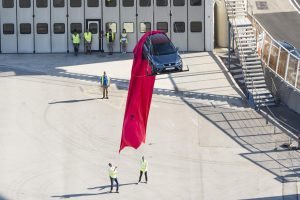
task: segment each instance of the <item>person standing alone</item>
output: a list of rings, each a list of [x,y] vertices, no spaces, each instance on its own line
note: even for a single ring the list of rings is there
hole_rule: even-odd
[[[88,51],[90,55],[91,53],[92,38],[92,34],[89,30],[88,28],[85,33],[84,31],[84,37],[86,52],[87,55]]]
[[[141,181],[143,173],[144,175],[145,173],[145,179],[147,184],[148,179],[147,175],[148,167],[148,163],[144,158],[144,156],[142,156],[142,160],[140,166],[140,173],[139,180],[137,184],[139,184]]]
[[[112,31],[112,29],[108,29],[110,30],[106,33],[106,40],[108,48],[109,54],[110,55],[114,54],[113,53],[113,46],[115,39],[115,35]]]
[[[118,192],[119,186],[119,185],[117,177],[117,169],[116,171],[117,167],[116,166],[112,166],[112,164],[111,163],[107,164],[109,165],[109,169],[108,170],[111,183],[111,187],[110,192],[112,192],[113,188],[113,182],[116,182],[116,193],[120,193]]]
[[[78,34],[76,29],[74,29],[72,36],[72,41],[74,49],[75,56],[79,55],[78,54],[78,51],[80,43],[80,35]]]
[[[100,83],[103,90],[103,97],[101,98],[105,99],[104,98],[108,99],[108,88],[110,85],[110,78],[107,76],[105,71],[104,71],[102,76],[100,78]]]

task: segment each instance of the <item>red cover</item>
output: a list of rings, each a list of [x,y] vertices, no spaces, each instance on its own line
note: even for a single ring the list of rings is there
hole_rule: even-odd
[[[149,68],[147,59],[142,59],[143,46],[148,36],[153,34],[162,33],[159,31],[152,31],[144,34],[137,44],[134,49],[134,57],[129,88],[128,93],[126,107],[123,124],[122,134],[119,152],[124,148],[128,146],[132,147],[136,149],[140,146],[142,142],[145,143],[146,135],[146,130],[149,111],[151,103],[153,90],[155,81],[155,76],[148,76],[146,75]]]

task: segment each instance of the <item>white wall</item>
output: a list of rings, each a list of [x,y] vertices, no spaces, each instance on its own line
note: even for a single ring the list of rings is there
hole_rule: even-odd
[[[214,6],[215,0],[205,0],[205,51],[212,51],[214,48]]]
[[[119,36],[124,22],[134,22],[135,33],[129,33],[132,44],[129,45],[129,50],[133,50],[137,38],[141,37],[140,28],[140,22],[150,21],[152,30],[156,29],[156,22],[161,21],[167,21],[169,15],[168,8],[172,13],[169,19],[169,34],[176,47],[179,46],[182,51],[188,50],[188,46],[194,47],[189,50],[197,51],[212,51],[214,47],[214,4],[215,0],[202,0],[202,3],[205,8],[205,14],[203,22],[203,29],[204,33],[198,38],[194,34],[190,34],[190,29],[189,25],[190,21],[202,21],[202,17],[198,16],[199,8],[188,7],[190,0],[186,0],[185,6],[181,7],[173,7],[173,0],[169,0],[169,7],[156,7],[156,0],[151,2],[151,7],[139,7],[139,0],[136,0],[133,8],[123,8],[122,4],[122,0],[117,0],[117,7],[113,8],[108,8],[104,6],[106,0],[99,0],[100,5],[99,8],[88,8],[86,5],[86,0],[82,0],[82,6],[79,8],[73,8],[69,7],[70,1],[66,1],[65,8],[53,8],[53,0],[49,0],[48,8],[44,9],[39,8],[33,9],[34,8],[24,9],[20,8],[16,9],[11,9],[1,8],[0,18],[1,26],[1,49],[2,53],[17,53],[17,41],[19,41],[18,53],[23,52],[32,53],[34,49],[38,52],[51,53],[51,47],[53,53],[58,52],[65,52],[69,49],[71,53],[73,50],[71,39],[70,26],[71,23],[82,23],[83,31],[85,28],[85,19],[93,18],[101,20],[103,30],[105,33],[105,22],[116,22],[117,26],[116,41],[114,51],[120,52],[119,41]],[[36,23],[41,23],[48,19],[50,35],[38,35],[33,33],[29,35],[23,35],[17,34],[20,23],[31,23],[32,27],[36,28]],[[6,35],[2,34],[2,23],[15,23],[15,34],[11,35]],[[65,23],[65,34],[53,34],[53,23]],[[174,33],[173,22],[185,22],[185,33]],[[49,15],[49,8],[51,12],[49,17],[42,16],[42,11],[46,10]],[[197,45],[192,44],[188,45],[188,40],[198,41]],[[36,20],[33,25],[32,14],[36,15]],[[81,43],[80,51],[83,52],[83,43]],[[138,16],[136,17],[135,9],[137,6]],[[104,38],[104,49],[107,50]],[[44,49],[37,44],[43,44]],[[17,13],[9,12],[17,10]],[[17,23],[14,16],[17,16]],[[186,12],[190,8],[189,13]],[[202,15],[203,10],[201,9]],[[33,0],[31,0],[33,5]]]

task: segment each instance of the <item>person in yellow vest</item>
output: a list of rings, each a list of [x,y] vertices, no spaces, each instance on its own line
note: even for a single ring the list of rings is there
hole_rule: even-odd
[[[117,183],[116,184],[116,193],[120,193],[118,192],[119,188],[119,185],[117,177],[117,169],[116,171],[117,167],[116,166],[112,166],[112,164],[111,163],[107,164],[109,165],[109,167],[108,171],[111,183],[111,187],[110,192],[112,192],[113,188],[113,182]]]
[[[126,31],[126,29],[123,29],[120,40],[122,50],[122,54],[125,54],[127,51],[128,39]]]
[[[104,71],[102,76],[100,78],[100,84],[103,90],[103,97],[101,98],[105,99],[104,98],[108,99],[108,88],[110,85],[110,78],[107,76],[105,71]]]
[[[84,32],[84,38],[86,54],[89,52],[91,54],[92,37],[92,33],[88,30],[90,29],[86,29],[86,32]]]
[[[74,29],[73,32],[72,37],[72,41],[74,49],[75,56],[79,55],[78,54],[78,51],[80,43],[80,35],[78,34],[76,29]]]
[[[148,179],[147,175],[148,167],[148,160],[147,162],[144,158],[144,156],[142,156],[142,160],[140,166],[140,173],[139,180],[137,184],[139,184],[141,181],[143,173],[144,175],[145,173],[145,178],[146,182],[144,183],[147,183]]]
[[[108,29],[110,30],[106,33],[106,40],[108,48],[109,54],[110,55],[114,54],[113,53],[113,46],[115,39],[115,35],[112,31],[112,29]]]

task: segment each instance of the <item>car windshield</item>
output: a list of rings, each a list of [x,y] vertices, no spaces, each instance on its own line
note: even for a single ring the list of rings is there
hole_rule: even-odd
[[[153,55],[163,55],[172,54],[176,52],[176,50],[172,44],[168,41],[168,42],[161,43],[157,43],[152,45],[152,51]]]

